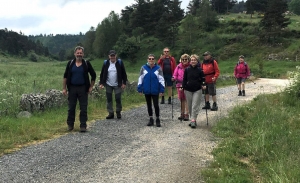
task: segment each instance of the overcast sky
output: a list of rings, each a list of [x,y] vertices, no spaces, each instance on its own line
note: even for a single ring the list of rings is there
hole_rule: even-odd
[[[135,0],[0,0],[1,9],[0,12],[0,30],[5,28],[19,33],[21,31],[24,35],[55,34],[79,34],[80,32],[85,33],[89,30],[91,26],[96,27],[103,19],[107,17],[111,11],[120,14],[122,9],[135,3]],[[186,8],[190,0],[182,0],[181,8],[186,9]]]

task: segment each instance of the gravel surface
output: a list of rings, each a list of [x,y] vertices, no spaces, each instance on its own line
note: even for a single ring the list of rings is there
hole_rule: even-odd
[[[172,120],[172,105],[168,104],[160,104],[161,110],[161,117],[162,127],[146,127],[148,120],[146,107],[144,106],[123,112],[121,121],[117,119],[109,120],[99,120],[90,125],[87,133],[72,132],[58,138],[38,144],[26,147],[14,153],[2,156],[0,159],[0,183],[21,182],[43,182],[47,183],[66,182],[87,182],[91,183],[108,182],[173,182],[204,182],[201,177],[200,170],[206,167],[213,158],[211,154],[212,149],[217,146],[217,140],[212,134],[209,129],[233,107],[249,101],[259,94],[264,93],[273,93],[278,92],[289,83],[287,80],[271,79],[258,79],[255,84],[249,80],[246,85],[246,97],[238,97],[237,85],[218,89],[217,92],[219,111],[208,111],[208,118],[209,126],[206,125],[206,115],[205,110],[201,110],[198,116],[198,125],[196,129],[191,129],[186,121],[180,122],[177,118],[180,113],[179,103],[178,99],[174,97],[173,113],[174,116]],[[202,100],[201,105],[205,104]]]

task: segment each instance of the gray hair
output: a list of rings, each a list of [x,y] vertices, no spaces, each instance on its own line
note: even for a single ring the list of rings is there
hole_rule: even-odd
[[[76,46],[74,50],[74,54],[77,50],[82,50],[84,53],[84,48],[81,46]]]
[[[154,54],[150,54],[149,53],[148,58],[150,57],[154,57],[155,59],[155,55]]]

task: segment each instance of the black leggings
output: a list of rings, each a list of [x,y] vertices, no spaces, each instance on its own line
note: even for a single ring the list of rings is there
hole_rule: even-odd
[[[153,103],[155,111],[156,117],[159,117],[160,113],[159,115],[159,95],[147,95],[145,94],[146,103],[147,103],[148,114],[149,116],[153,116],[152,104],[151,99],[153,100]]]

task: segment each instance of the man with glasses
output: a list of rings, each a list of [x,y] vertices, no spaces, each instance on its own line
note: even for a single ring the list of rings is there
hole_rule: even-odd
[[[67,120],[68,130],[71,131],[74,129],[75,116],[75,112],[77,101],[78,99],[80,107],[80,132],[86,132],[87,125],[86,123],[87,119],[87,115],[88,95],[92,90],[96,79],[96,74],[92,66],[89,61],[85,61],[83,58],[84,54],[84,47],[77,46],[74,51],[75,59],[69,61],[66,68],[64,73],[63,86],[63,91],[62,91],[64,95],[68,95],[68,115]],[[91,77],[91,81],[90,81],[88,73]]]
[[[108,115],[105,119],[113,119],[114,117],[114,111],[113,106],[112,95],[113,91],[115,93],[116,111],[117,118],[120,119],[121,117],[122,106],[121,99],[121,94],[123,90],[124,88],[125,90],[127,80],[127,76],[124,65],[120,59],[117,59],[117,54],[115,50],[110,50],[108,55],[109,59],[104,61],[100,75],[99,89],[103,89],[105,85],[106,90],[107,106]]]
[[[158,65],[160,65],[162,69],[164,77],[165,83],[165,85],[168,91],[168,104],[171,104],[172,88],[173,84],[172,79],[173,74],[176,67],[176,62],[174,58],[175,57],[170,56],[170,49],[166,47],[166,48],[163,49],[163,53],[158,61]],[[161,103],[162,104],[164,104],[165,103],[164,96],[162,96]]]

